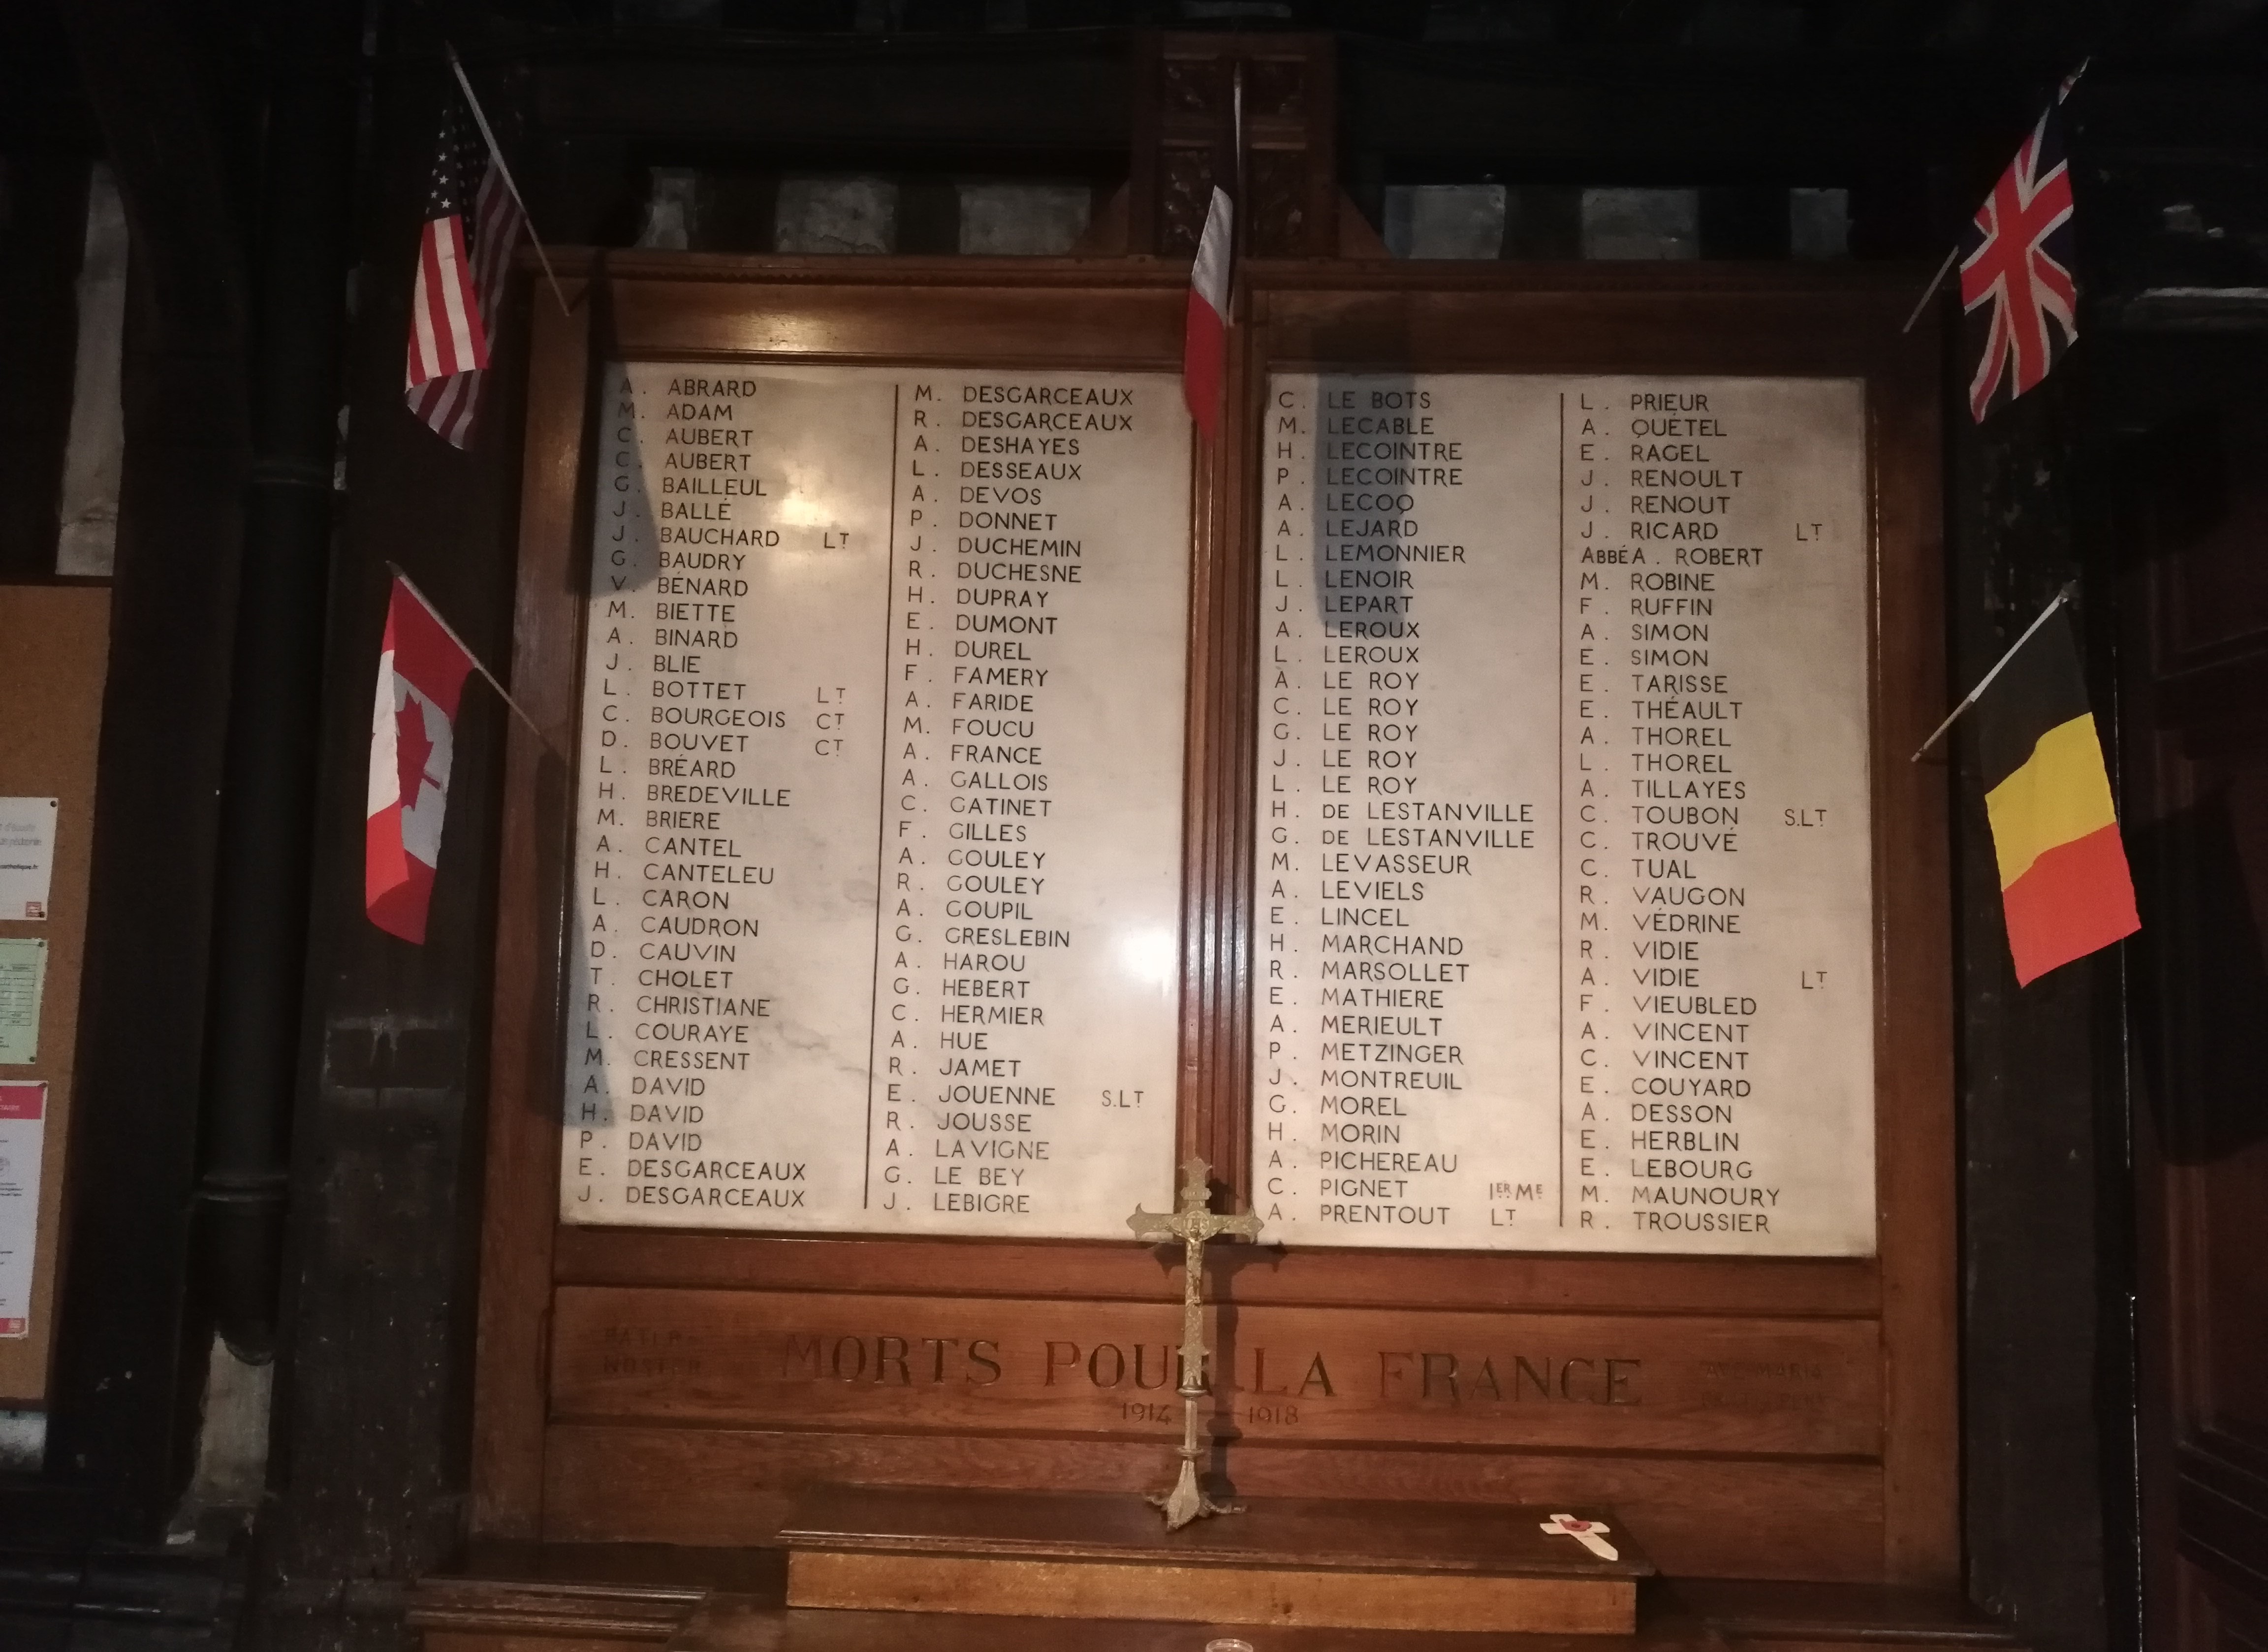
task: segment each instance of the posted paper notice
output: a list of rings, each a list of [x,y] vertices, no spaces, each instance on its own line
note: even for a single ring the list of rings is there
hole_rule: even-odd
[[[0,798],[0,920],[43,920],[48,918],[58,810],[57,798]]]
[[[46,1082],[0,1083],[0,1337],[22,1337],[28,1334],[40,1198],[41,1155],[48,1089]]]
[[[0,938],[0,1066],[26,1065],[36,1060],[48,943],[44,939]]]

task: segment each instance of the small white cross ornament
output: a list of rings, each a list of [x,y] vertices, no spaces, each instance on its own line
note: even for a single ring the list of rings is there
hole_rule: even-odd
[[[1575,1518],[1568,1515],[1555,1513],[1539,1527],[1545,1534],[1572,1536],[1596,1556],[1609,1560],[1618,1560],[1618,1551],[1604,1539],[1603,1534],[1611,1529],[1603,1523]]]

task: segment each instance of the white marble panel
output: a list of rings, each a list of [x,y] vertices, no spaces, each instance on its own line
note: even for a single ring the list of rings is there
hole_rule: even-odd
[[[1291,1243],[1498,1249],[1859,1255],[1874,1245],[1865,452],[1862,387],[1837,380],[1304,376],[1273,380],[1263,562],[1255,999],[1254,1206]]]
[[[838,1231],[1116,1237],[1134,1206],[1170,1188],[1178,1009],[1182,708],[1189,534],[1188,424],[1169,377],[638,363],[609,370],[585,656],[562,1191],[567,1221]]]

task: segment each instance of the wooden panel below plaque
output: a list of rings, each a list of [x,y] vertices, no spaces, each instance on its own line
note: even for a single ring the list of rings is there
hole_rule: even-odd
[[[1241,1497],[1322,1497],[1479,1505],[1579,1501],[1618,1508],[1657,1565],[1691,1575],[1742,1576],[1768,1563],[1776,1575],[1831,1582],[1868,1579],[1880,1561],[1883,1493],[1881,1465],[1865,1462],[1552,1451],[1307,1447],[1273,1444],[1238,1446],[1227,1454],[1226,1489]],[[1164,1486],[1176,1464],[1170,1443],[1056,1437],[976,1438],[965,1434],[556,1425],[548,1433],[545,1513],[551,1538],[589,1545],[640,1539],[693,1546],[774,1544],[797,1499],[815,1483],[1064,1489],[1138,1494]]]
[[[1873,1320],[1305,1309],[1227,1306],[1210,1309],[1207,1339],[1228,1382],[1214,1381],[1213,1433],[1237,1439],[1874,1457],[1881,1450],[1881,1352]],[[554,1418],[759,1427],[961,1429],[1169,1441],[1179,1434],[1174,1304],[565,1287],[556,1293],[551,1389]]]
[[[1635,1627],[1636,1581],[1653,1570],[1621,1532],[1614,1560],[1541,1530],[1550,1509],[1277,1500],[1253,1502],[1241,1512],[1167,1532],[1154,1510],[1133,1497],[828,1487],[805,1498],[781,1538],[789,1549],[787,1605],[1022,1617],[1126,1619],[1313,1627],[1625,1634]]]

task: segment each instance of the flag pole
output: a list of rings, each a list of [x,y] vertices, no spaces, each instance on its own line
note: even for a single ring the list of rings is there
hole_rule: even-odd
[[[2067,603],[2076,591],[2076,581],[2067,582],[2030,625],[1911,756],[1909,762],[1918,762],[1956,720],[1976,703],[2021,649],[2057,611]]]
[[[445,50],[454,77],[467,100],[485,144],[529,232],[529,238],[563,316],[572,313],[534,225],[533,219],[453,44],[445,42]]]
[[[1240,58],[1233,67],[1232,88],[1233,202],[1231,225],[1229,302],[1230,315],[1224,318],[1225,326],[1232,321],[1239,291],[1239,251],[1248,237],[1244,105],[1244,62]]]
[[[1900,330],[1902,335],[1909,334],[1929,302],[1935,295],[1951,269],[1960,251],[1960,245],[1957,240],[1948,252]]]
[[[510,695],[502,683],[446,622],[435,605],[396,563],[387,560],[384,565],[422,606],[431,619],[468,659],[477,672],[487,681],[511,711],[516,714],[548,749],[552,745],[539,725]]]

